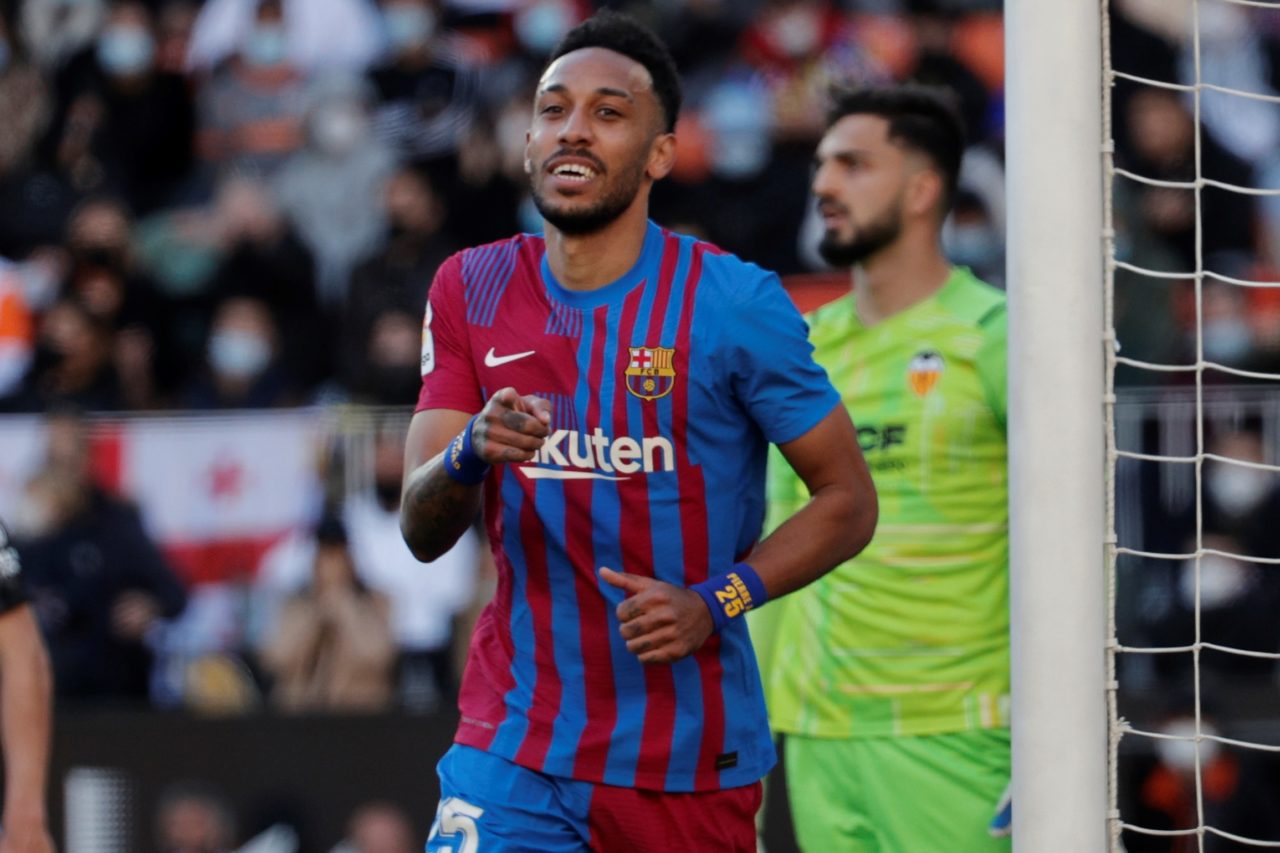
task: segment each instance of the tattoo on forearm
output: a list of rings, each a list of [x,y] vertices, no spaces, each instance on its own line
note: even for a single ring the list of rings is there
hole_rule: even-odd
[[[461,486],[438,470],[432,470],[413,484],[406,496],[410,509],[412,521],[411,533],[416,545],[425,546],[443,539],[456,539],[471,522],[477,507],[478,496],[473,489]]]

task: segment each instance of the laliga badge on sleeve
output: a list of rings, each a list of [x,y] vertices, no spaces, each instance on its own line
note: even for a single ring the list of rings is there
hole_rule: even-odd
[[[421,366],[421,375],[425,377],[433,371],[435,365],[434,358],[434,346],[433,337],[430,327],[432,319],[432,306],[428,300],[422,331]]]

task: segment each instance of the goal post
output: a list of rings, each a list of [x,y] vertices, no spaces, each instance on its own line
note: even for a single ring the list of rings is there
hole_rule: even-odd
[[[1103,199],[1102,4],[1085,0],[1008,0],[1005,5],[1007,190],[1008,204],[1010,567],[1014,849],[1018,853],[1078,853],[1108,849],[1107,615],[1105,477],[1106,471]]]

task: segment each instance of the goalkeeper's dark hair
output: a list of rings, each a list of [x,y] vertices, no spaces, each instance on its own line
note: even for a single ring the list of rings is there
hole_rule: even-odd
[[[964,125],[954,94],[947,88],[914,84],[905,85],[832,90],[832,108],[828,114],[828,129],[847,116],[865,114],[878,116],[888,121],[888,138],[896,144],[925,154],[933,163],[944,179],[943,212],[950,211],[956,197],[961,163],[965,145]]]
[[[629,57],[646,68],[652,78],[654,92],[663,109],[666,133],[673,132],[680,110],[682,98],[680,81],[674,60],[667,48],[651,30],[629,15],[606,9],[597,13],[570,30],[552,51],[548,64],[571,52],[592,47],[604,48]]]

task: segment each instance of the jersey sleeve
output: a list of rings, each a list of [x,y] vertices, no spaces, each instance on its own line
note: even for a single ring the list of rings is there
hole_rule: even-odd
[[[423,326],[421,364],[422,386],[415,411],[434,409],[451,409],[471,413],[477,412],[484,406],[476,375],[469,342],[460,255],[453,255],[440,266],[430,288]]]
[[[9,539],[8,531],[0,524],[0,614],[7,612],[27,602],[28,598],[22,578],[20,558]]]
[[[771,443],[782,444],[801,437],[820,422],[841,400],[824,369],[814,361],[807,325],[783,288],[777,276],[752,268],[758,275],[743,292],[726,328],[729,372],[735,393]]]
[[[1007,311],[1003,304],[982,318],[980,325],[983,335],[983,343],[976,354],[976,369],[990,405],[1002,427],[1006,425],[1007,403]]]

